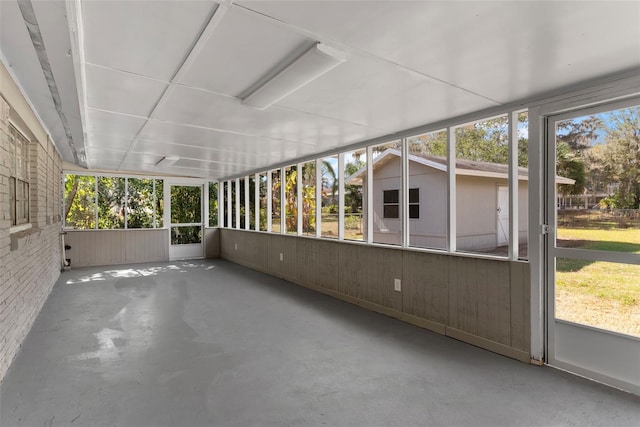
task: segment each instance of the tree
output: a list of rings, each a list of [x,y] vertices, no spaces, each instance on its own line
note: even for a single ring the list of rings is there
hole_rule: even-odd
[[[363,189],[361,185],[355,185],[345,184],[345,209],[352,213],[361,213],[363,205]],[[355,158],[353,161],[349,162],[345,165],[345,175],[348,177],[355,173],[367,165],[365,162]]]
[[[560,184],[557,189],[561,194],[565,195],[569,194],[574,195],[578,195],[583,193],[587,179],[585,163],[570,147],[568,143],[561,141],[556,141],[556,174],[565,177],[575,180],[575,184]]]
[[[609,114],[606,126],[605,144],[598,157],[603,176],[616,187],[614,197],[610,199],[611,207],[622,209],[640,209],[640,106],[615,111]]]

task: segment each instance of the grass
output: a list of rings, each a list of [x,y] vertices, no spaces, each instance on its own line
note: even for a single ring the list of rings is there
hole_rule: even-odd
[[[632,335],[640,336],[640,265],[635,265],[596,261],[588,261],[568,259],[558,259],[556,263],[556,317],[563,319]],[[558,232],[558,246],[566,247],[623,252],[640,254],[640,232],[637,228],[617,229],[598,229],[560,228]]]

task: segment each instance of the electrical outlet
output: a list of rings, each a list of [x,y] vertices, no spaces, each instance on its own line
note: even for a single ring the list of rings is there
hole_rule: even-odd
[[[401,292],[401,280],[399,279],[394,279],[394,290],[398,292]]]
[[[283,261],[283,253],[280,253],[280,261]]]
[[[235,243],[234,249],[237,250],[237,243]]]

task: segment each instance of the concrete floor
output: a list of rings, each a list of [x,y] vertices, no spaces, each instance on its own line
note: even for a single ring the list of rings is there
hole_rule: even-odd
[[[219,259],[116,267],[75,269],[62,275],[0,388],[0,426],[243,426],[554,426],[640,426],[640,398],[549,368],[526,365],[386,317]]]

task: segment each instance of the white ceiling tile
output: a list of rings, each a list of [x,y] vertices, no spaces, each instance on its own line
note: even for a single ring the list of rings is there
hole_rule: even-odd
[[[244,153],[230,150],[224,151],[193,146],[165,143],[154,141],[138,141],[133,150],[134,153],[159,153],[168,156],[178,156],[181,158],[198,159],[210,162],[219,163],[228,163],[250,168],[254,167],[259,164],[259,159],[262,155],[256,152],[250,153]]]
[[[195,61],[179,83],[237,97],[245,92],[266,75],[285,64],[293,57],[311,47],[314,41],[301,36],[257,15],[238,8],[233,8],[227,12],[211,38],[207,42]]]
[[[177,70],[205,25],[208,18],[218,5],[210,1],[82,1],[83,10],[86,60],[92,63],[168,81]]]
[[[385,131],[365,127],[361,125],[343,122],[337,120],[274,107],[261,111],[244,105],[237,99],[218,95],[185,87],[178,86],[170,88],[168,95],[158,107],[155,118],[162,121],[188,124],[243,134],[295,141],[308,144],[314,144],[320,150],[350,143],[381,135]]]
[[[570,84],[640,66],[640,3],[620,1],[594,2],[557,2],[526,1],[518,2],[489,1],[467,2],[282,2],[240,1],[241,5],[318,36],[358,49],[503,103],[515,101]]]
[[[122,147],[126,140],[132,141],[138,133],[146,121],[145,118],[123,115],[97,110],[89,109],[88,114],[87,137],[90,146],[96,146],[106,148]],[[96,137],[95,143],[92,139]]]
[[[386,129],[388,133],[417,126],[489,107],[497,106],[495,102],[452,87],[435,80],[402,69],[394,65],[369,58],[354,56],[349,60],[275,104],[325,117],[330,117],[341,121],[362,124],[367,126]]]
[[[104,110],[140,116],[148,116],[166,88],[168,84],[160,81],[142,77],[129,73],[121,72],[88,64],[86,68],[87,84],[87,102],[89,107]]]
[[[315,150],[315,145],[303,144],[293,141],[275,139],[220,131],[198,127],[186,126],[153,120],[144,130],[140,139],[145,140],[187,145],[219,150],[223,152],[252,153],[259,157],[264,161],[281,161],[283,155],[287,153],[292,156],[300,156],[309,154],[309,150]]]

